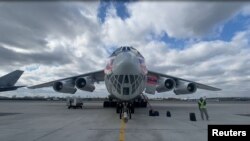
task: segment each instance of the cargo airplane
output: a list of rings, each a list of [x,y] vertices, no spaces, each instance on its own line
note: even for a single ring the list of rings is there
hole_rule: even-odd
[[[177,77],[166,74],[155,72],[147,69],[144,58],[139,51],[132,47],[124,46],[117,49],[112,53],[108,59],[106,66],[103,70],[96,71],[78,75],[57,80],[37,85],[31,86],[29,88],[33,89],[45,87],[52,87],[57,92],[73,94],[78,90],[76,89],[92,92],[96,89],[94,83],[104,81],[108,92],[110,93],[110,97],[109,101],[104,101],[103,106],[105,107],[112,106],[116,106],[117,113],[120,113],[120,119],[123,112],[127,110],[129,111],[130,119],[131,117],[131,113],[134,113],[134,108],[136,105],[142,107],[146,107],[147,103],[146,99],[143,93],[153,94],[162,92],[173,91],[176,95],[189,94],[195,93],[197,89],[201,89],[213,91],[219,91],[220,89],[192,81]],[[142,99],[139,102],[138,99]]]

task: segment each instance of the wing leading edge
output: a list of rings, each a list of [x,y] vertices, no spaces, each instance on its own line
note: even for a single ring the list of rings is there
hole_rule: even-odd
[[[184,79],[169,75],[156,72],[150,71],[148,71],[148,75],[152,75],[156,76],[161,77],[171,78],[175,80],[181,80],[187,82],[191,82],[196,84],[197,88],[206,90],[215,91],[220,91],[221,89],[214,87],[203,84],[188,80]]]
[[[35,89],[40,88],[53,86],[54,82],[69,80],[72,79],[70,80],[75,80],[80,77],[90,77],[96,81],[94,82],[104,81],[104,70],[98,70],[100,71],[91,72],[87,73],[74,76],[65,78],[52,81],[36,85],[28,87],[30,89]]]

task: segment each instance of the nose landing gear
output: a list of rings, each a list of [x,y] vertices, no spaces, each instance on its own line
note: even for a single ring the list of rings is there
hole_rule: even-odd
[[[126,120],[124,121],[127,122],[129,117],[130,120],[132,117],[132,113],[134,113],[134,107],[132,103],[126,102],[119,102],[117,105],[116,110],[117,114],[118,112],[119,114],[120,119]]]

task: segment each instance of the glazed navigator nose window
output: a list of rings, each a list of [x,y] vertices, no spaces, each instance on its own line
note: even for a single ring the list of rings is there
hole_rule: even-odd
[[[123,75],[120,75],[118,81],[121,85],[123,82]]]
[[[125,78],[124,83],[129,83],[128,75],[126,75]]]
[[[124,87],[123,90],[123,95],[129,95],[129,88],[128,87]]]

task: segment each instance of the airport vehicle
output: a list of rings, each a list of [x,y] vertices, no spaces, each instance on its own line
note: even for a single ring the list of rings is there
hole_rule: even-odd
[[[21,76],[22,75],[24,71],[18,70],[16,70],[12,72],[5,75],[1,77],[0,78],[0,92],[8,91],[12,91],[22,87],[26,87],[24,86],[14,86],[15,84]]]
[[[127,46],[123,46],[115,50],[110,56],[107,63],[105,69],[101,70],[78,75],[57,80],[29,87],[29,88],[33,89],[47,87],[52,87],[57,92],[64,93],[73,94],[78,90],[76,89],[92,92],[96,89],[94,83],[104,81],[107,89],[111,96],[110,95],[109,101],[104,101],[104,107],[112,106],[116,106],[116,111],[121,115],[124,108],[128,108],[129,114],[133,113],[135,105],[134,101],[140,99],[145,99],[143,93],[153,94],[162,92],[172,91],[177,95],[186,94],[190,94],[195,93],[197,89],[203,89],[212,91],[216,91],[220,90],[220,89],[192,81],[177,77],[166,74],[155,72],[147,69],[144,58],[139,51],[132,47]],[[141,104],[146,106],[147,102],[139,100]],[[116,101],[112,100],[116,98]]]
[[[81,108],[82,110],[83,106],[83,102],[81,98],[67,98],[67,103],[68,109],[72,108],[76,109],[77,108]]]

